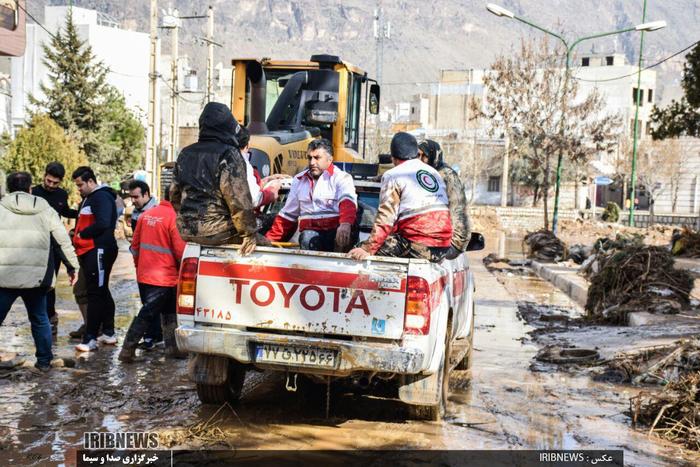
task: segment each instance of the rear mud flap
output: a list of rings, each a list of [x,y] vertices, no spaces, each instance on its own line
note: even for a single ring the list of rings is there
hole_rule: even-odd
[[[402,375],[400,379],[399,394],[399,399],[405,403],[415,405],[438,405],[440,401],[442,381],[442,370],[430,375]]]
[[[197,384],[222,385],[227,381],[229,365],[229,359],[226,357],[198,354],[189,362],[188,374],[190,379]]]

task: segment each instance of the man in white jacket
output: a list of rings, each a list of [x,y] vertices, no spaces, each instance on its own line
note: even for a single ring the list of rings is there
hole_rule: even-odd
[[[71,266],[68,270],[71,285],[75,282],[78,261],[66,230],[57,213],[44,199],[31,195],[32,176],[25,172],[14,172],[7,177],[7,193],[0,201],[0,326],[14,302],[21,296],[27,310],[35,343],[37,360],[35,367],[42,371],[48,371],[53,357],[51,349],[52,341],[51,329],[47,313],[47,294],[55,282],[54,262],[50,239],[53,237],[58,245],[57,252],[62,255],[65,263]]]

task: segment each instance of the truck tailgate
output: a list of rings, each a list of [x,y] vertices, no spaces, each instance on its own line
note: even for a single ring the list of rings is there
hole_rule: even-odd
[[[259,248],[251,256],[241,257],[235,248],[202,248],[199,265],[196,289],[195,322],[221,324],[288,331],[398,339],[403,333],[408,264],[407,260],[356,262],[338,254]]]

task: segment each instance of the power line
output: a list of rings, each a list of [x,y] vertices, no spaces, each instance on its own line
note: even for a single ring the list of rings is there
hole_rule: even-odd
[[[655,67],[683,53],[697,45],[700,44],[700,40],[699,40],[679,51],[657,62],[642,69],[641,72]],[[575,77],[576,76],[572,76],[572,78],[580,81],[589,82],[606,82],[618,80],[637,75],[637,71],[626,75],[617,77],[597,80],[593,80]]]
[[[194,104],[200,104],[204,105],[205,97],[200,101],[196,100],[191,100],[186,98],[182,96],[180,92],[176,92],[172,87],[169,82],[162,77],[162,75],[157,76],[168,88],[172,92],[176,94],[179,99],[185,102],[191,103]]]
[[[430,85],[454,83],[469,84],[467,80],[453,80],[448,81],[426,81],[420,82],[412,81],[383,83],[382,86],[396,86],[419,85]],[[658,66],[687,51],[700,43],[700,40],[699,40],[665,58],[642,69],[644,71]],[[581,81],[590,82],[605,82],[618,80],[633,76],[637,74],[637,71],[626,75],[616,77],[597,80],[592,80],[575,77],[575,76],[571,78]]]
[[[52,32],[51,32],[40,22],[25,9],[20,2],[17,2],[17,4],[21,10],[23,10],[26,15],[30,18],[45,31],[54,39],[56,39],[56,38]]]

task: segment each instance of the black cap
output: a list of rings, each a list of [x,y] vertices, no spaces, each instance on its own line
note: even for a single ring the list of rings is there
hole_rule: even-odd
[[[408,133],[400,132],[395,134],[391,141],[390,150],[392,157],[403,160],[407,160],[416,158],[418,153],[418,147],[416,138]]]

